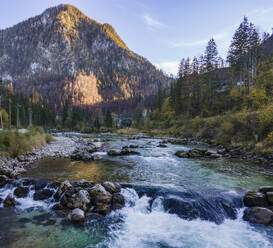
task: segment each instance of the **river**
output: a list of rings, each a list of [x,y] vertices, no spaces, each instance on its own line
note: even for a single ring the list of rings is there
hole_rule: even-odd
[[[89,219],[84,227],[78,227],[62,222],[63,218],[52,211],[50,202],[34,201],[30,193],[28,197],[21,199],[21,205],[17,206],[15,210],[0,208],[0,247],[14,248],[41,247],[89,248],[93,247],[104,248],[110,247],[131,248],[172,248],[217,247],[221,248],[244,247],[248,248],[261,247],[273,247],[273,227],[268,227],[257,225],[252,225],[242,220],[243,207],[238,205],[234,214],[226,215],[218,206],[218,199],[231,199],[240,200],[247,189],[256,189],[262,185],[273,185],[273,168],[224,158],[216,159],[184,159],[176,157],[174,153],[180,149],[190,149],[196,146],[187,146],[167,144],[167,147],[157,147],[163,139],[151,138],[143,138],[133,139],[129,136],[96,134],[103,145],[103,150],[95,153],[100,159],[88,163],[71,161],[67,159],[44,159],[37,161],[24,177],[33,178],[43,181],[56,181],[86,179],[100,183],[107,180],[121,183],[128,186],[121,191],[126,200],[126,207],[110,214],[105,218]],[[183,200],[190,198],[192,202],[196,202],[198,210],[195,218],[182,218],[179,212],[173,213],[164,211],[162,198],[170,195]],[[141,153],[137,155],[110,157],[106,151],[113,149],[119,149],[130,144],[138,146],[135,150]],[[13,192],[14,187],[0,189],[0,196],[4,196],[9,192]]]

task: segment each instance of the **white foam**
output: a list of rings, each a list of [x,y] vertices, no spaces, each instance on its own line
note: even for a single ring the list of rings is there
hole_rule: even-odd
[[[162,211],[163,206],[160,206],[161,199],[159,197],[152,206],[152,212],[146,211],[149,207],[149,198],[145,196],[138,199],[134,196],[133,190],[122,192],[125,197],[129,197],[131,201],[135,200],[135,207],[129,207],[129,205],[119,212],[124,216],[124,224],[120,229],[112,231],[112,239],[105,244],[101,244],[97,247],[103,247],[120,248],[134,248],[163,247],[178,247],[197,248],[201,247],[214,248],[268,248],[273,246],[265,235],[259,232],[241,219],[242,213],[237,220],[232,220],[227,219],[224,223],[218,225],[212,222],[197,220],[188,221]]]

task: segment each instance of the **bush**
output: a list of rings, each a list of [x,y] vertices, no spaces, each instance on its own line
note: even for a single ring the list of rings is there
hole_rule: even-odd
[[[49,134],[45,134],[42,129],[38,128],[30,132],[24,133],[20,133],[13,131],[4,131],[0,133],[0,153],[7,156],[16,157],[20,155],[25,154],[28,152],[32,151],[33,148],[37,148],[44,145],[49,142],[53,140],[52,136]]]

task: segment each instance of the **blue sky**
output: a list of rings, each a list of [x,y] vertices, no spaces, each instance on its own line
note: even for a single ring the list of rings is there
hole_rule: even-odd
[[[268,31],[271,34],[273,26],[273,0],[180,0],[68,0],[64,1],[54,0],[9,0],[1,2],[0,17],[0,28],[5,28],[13,25],[30,17],[40,14],[47,8],[63,3],[70,3],[77,7],[88,16],[102,23],[110,23],[125,42],[130,49],[151,61],[154,64],[166,72],[177,73],[177,63],[184,57],[188,57],[199,56],[204,50],[207,42],[211,37],[215,38],[220,54],[225,58],[230,41],[235,30],[245,15],[259,28],[260,32]]]

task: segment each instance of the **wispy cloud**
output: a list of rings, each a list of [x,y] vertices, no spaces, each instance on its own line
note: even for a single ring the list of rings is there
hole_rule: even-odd
[[[165,72],[170,74],[177,75],[178,71],[178,69],[179,61],[165,61],[167,62],[156,63],[155,66],[160,69],[161,69]]]
[[[150,14],[145,14],[143,17],[144,21],[149,28],[154,29],[152,30],[166,28],[167,26],[166,24],[162,23],[159,21],[151,17]]]
[[[187,41],[175,42],[171,42],[171,45],[174,47],[190,47],[201,46],[207,44],[210,38],[214,38],[216,41],[220,41],[226,39],[228,35],[227,31],[222,33],[219,33],[214,35],[211,37],[206,39],[202,39],[194,41]]]

